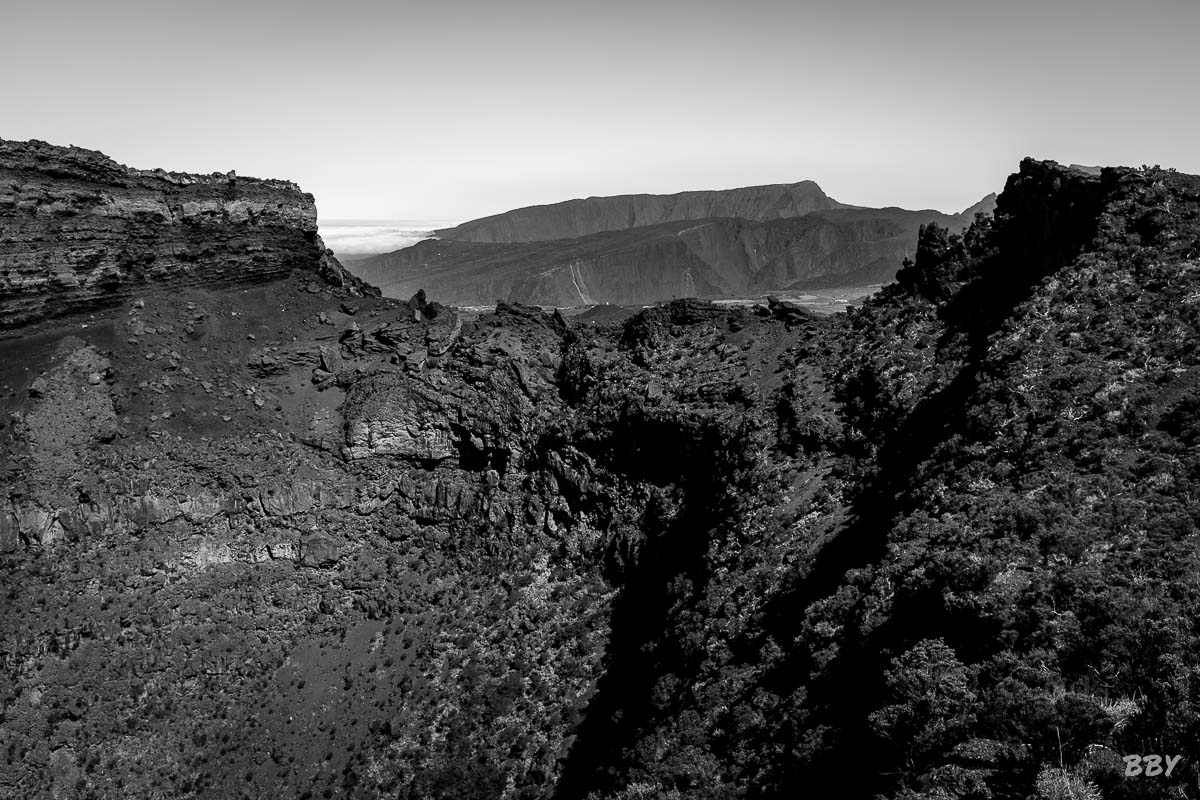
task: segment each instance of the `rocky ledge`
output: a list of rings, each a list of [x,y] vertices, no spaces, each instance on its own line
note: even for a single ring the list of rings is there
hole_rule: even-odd
[[[46,318],[113,306],[151,285],[216,287],[260,283],[280,278],[295,270],[308,271],[357,295],[367,287],[346,275],[317,235],[315,199],[291,182],[242,177],[232,172],[198,175],[124,167],[98,151],[33,142],[0,141],[0,332]]]

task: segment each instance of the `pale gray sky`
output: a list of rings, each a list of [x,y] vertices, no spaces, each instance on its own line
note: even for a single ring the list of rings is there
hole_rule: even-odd
[[[132,166],[289,178],[316,195],[322,218],[471,218],[519,206],[590,195],[714,188],[815,179],[833,197],[848,203],[959,210],[997,189],[1024,155],[1089,164],[1157,164],[1200,173],[1200,47],[1200,4],[1194,0],[986,0],[867,0],[672,2],[657,0],[560,1],[198,0],[42,0],[7,4],[2,17],[6,79],[0,83],[0,137],[94,147]]]

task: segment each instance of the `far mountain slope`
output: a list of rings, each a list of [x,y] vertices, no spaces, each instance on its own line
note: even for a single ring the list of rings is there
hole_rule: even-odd
[[[496,243],[540,241],[577,237],[604,231],[622,230],[668,222],[723,217],[734,217],[757,221],[792,218],[813,212],[841,208],[853,208],[828,197],[814,181],[802,181],[797,183],[766,185],[724,190],[691,191],[668,195],[640,194],[575,199],[553,204],[520,208],[436,231],[440,238],[462,241]]]
[[[481,305],[503,300],[562,306],[599,303],[644,304],[680,297],[722,297],[818,287],[867,285],[889,281],[915,246],[919,226],[932,222],[960,231],[973,219],[974,213],[955,215],[898,209],[837,208],[798,217],[765,221],[729,218],[677,221],[554,241],[505,244],[432,240],[355,264],[354,271],[393,297],[408,297],[421,288],[455,305]]]
[[[409,295],[424,288],[453,305],[483,305],[509,298],[521,298],[522,302],[566,306],[607,302],[634,304],[686,296],[717,297],[727,292],[727,284],[687,246],[680,233],[697,226],[692,222],[676,222],[624,231],[600,233],[573,239],[515,244],[489,244],[430,239],[393,253],[381,255],[355,265],[358,275],[377,275],[389,285],[380,288],[389,296]]]
[[[959,216],[966,218],[968,222],[973,221],[975,214],[980,212],[989,217],[994,211],[997,204],[997,194],[993,192],[988,194],[976,203],[960,212]]]

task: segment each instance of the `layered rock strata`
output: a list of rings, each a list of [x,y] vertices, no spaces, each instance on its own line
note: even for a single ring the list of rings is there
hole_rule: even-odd
[[[317,213],[313,197],[287,181],[241,177],[232,172],[199,175],[127,168],[96,151],[37,142],[0,141],[0,330],[14,328],[40,319],[110,306],[149,286],[223,286],[260,283],[277,279],[295,270],[308,271],[340,286],[349,280],[317,234]]]

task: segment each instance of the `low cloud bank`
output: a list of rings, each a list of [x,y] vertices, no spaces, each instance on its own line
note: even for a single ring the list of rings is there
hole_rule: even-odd
[[[326,245],[340,256],[357,256],[387,253],[407,247],[431,236],[435,229],[455,226],[459,221],[447,220],[405,220],[396,222],[346,222],[336,221],[319,224],[319,232]]]

